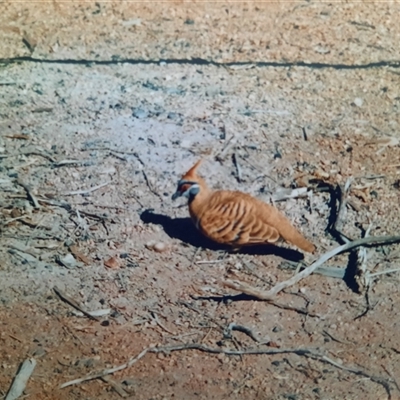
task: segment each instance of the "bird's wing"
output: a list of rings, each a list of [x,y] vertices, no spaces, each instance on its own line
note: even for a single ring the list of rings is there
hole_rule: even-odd
[[[244,196],[235,196],[230,192],[218,192],[211,200],[201,216],[199,223],[200,230],[209,238],[217,242],[226,244],[239,246],[249,244],[273,243],[277,241],[280,236],[278,230],[258,217],[257,207],[257,203],[252,202],[250,197]]]

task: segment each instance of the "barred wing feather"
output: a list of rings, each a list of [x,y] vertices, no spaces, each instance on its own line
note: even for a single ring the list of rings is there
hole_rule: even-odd
[[[207,208],[202,214],[199,223],[199,227],[202,232],[211,239],[220,243],[239,246],[249,244],[275,243],[280,237],[278,230],[264,221],[264,219],[259,217],[256,207],[251,197],[235,196],[237,198],[232,198],[231,192],[216,192],[210,202]]]

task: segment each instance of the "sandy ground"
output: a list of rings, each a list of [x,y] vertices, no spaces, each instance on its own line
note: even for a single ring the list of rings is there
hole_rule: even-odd
[[[351,240],[369,236],[398,235],[400,190],[399,101],[400,76],[398,50],[400,39],[397,4],[296,2],[211,4],[201,3],[62,3],[3,3],[0,19],[0,174],[1,238],[0,293],[0,393],[4,398],[21,363],[31,357],[38,363],[23,393],[30,399],[293,399],[400,399],[399,272],[400,249],[397,244],[366,248],[366,286],[357,286],[354,275],[361,256],[359,248],[326,261],[324,274],[314,274],[275,297],[286,309],[224,287],[223,280],[235,280],[265,291],[292,276],[303,255],[288,245],[229,253],[201,237],[192,224],[184,201],[171,202],[178,178],[199,158],[206,159],[200,171],[211,187],[241,190],[275,204],[318,249],[301,260],[308,264],[342,243],[329,227],[336,215],[338,188],[350,183],[337,227]],[[127,362],[148,347],[173,349],[156,353],[154,348],[130,366],[110,375],[61,388],[62,384]],[[84,311],[102,311],[96,319],[88,318],[60,298],[71,297]],[[298,188],[307,195],[282,200],[280,195]],[[344,279],[329,277],[326,272],[344,275]],[[181,346],[203,346],[202,351]]]

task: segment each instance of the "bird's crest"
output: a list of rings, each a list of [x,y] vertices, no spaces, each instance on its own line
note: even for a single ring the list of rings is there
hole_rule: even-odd
[[[198,180],[199,178],[196,173],[198,168],[201,164],[203,161],[203,159],[200,159],[182,176],[182,180]]]

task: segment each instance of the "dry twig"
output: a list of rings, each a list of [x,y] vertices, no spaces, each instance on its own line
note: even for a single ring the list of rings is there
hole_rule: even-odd
[[[339,279],[343,279],[345,275],[346,271],[346,268],[337,266],[338,267],[332,266],[320,266],[312,273],[322,275],[328,277]],[[299,263],[286,261],[284,264],[285,267],[291,269],[296,269],[300,267],[300,269],[303,269],[304,265],[299,265]]]
[[[233,134],[225,143],[225,145],[223,149],[215,154],[215,158],[216,160],[221,162],[224,161],[225,158],[227,154],[230,150],[236,143],[236,138]]]
[[[236,176],[237,180],[239,183],[242,182],[242,175],[241,168],[239,162],[238,157],[235,152],[234,154],[233,152],[232,159],[236,169]]]
[[[243,333],[250,337],[251,339],[257,343],[264,344],[266,344],[270,342],[270,340],[262,341],[258,339],[258,338],[253,331],[249,328],[245,326],[239,325],[235,323],[231,323],[225,328],[224,333],[224,337],[229,338],[233,337],[232,336],[231,332],[234,331],[238,331]]]
[[[223,259],[220,259],[216,260],[207,260],[197,261],[196,264],[198,265],[211,264],[215,264],[220,263],[226,261]]]
[[[74,299],[67,295],[58,288],[54,287],[53,289],[56,294],[64,301],[76,309],[81,312],[89,318],[94,320],[99,321],[99,318],[93,315],[80,306]]]
[[[161,322],[158,317],[157,313],[153,311],[151,311],[151,315],[153,320],[155,321],[158,326],[168,333],[172,335],[176,335],[176,333],[170,330],[163,324]]]
[[[373,246],[385,244],[391,244],[400,242],[400,236],[378,236],[374,237],[369,236],[358,240],[350,241],[327,252],[311,265],[287,280],[279,283],[269,290],[267,291],[262,290],[245,285],[242,283],[230,281],[222,281],[223,285],[257,298],[261,300],[268,301],[279,307],[292,310],[309,315],[305,310],[290,307],[279,303],[275,303],[273,299],[277,294],[288,287],[295,285],[303,279],[310,275],[331,258],[339,254],[350,250],[357,247],[369,245],[369,246]]]
[[[145,180],[146,184],[148,187],[151,193],[152,193],[158,197],[158,198],[162,200],[162,198],[159,193],[155,190],[154,189],[150,181],[149,180],[147,175],[143,168],[142,170],[142,173]]]
[[[59,202],[56,201],[43,198],[41,198],[40,197],[39,202],[56,207],[64,208],[64,209],[68,211],[72,210],[72,208],[70,204],[62,200]]]
[[[129,393],[126,392],[120,383],[115,381],[109,377],[108,376],[105,376],[101,377],[102,380],[112,386],[115,391],[123,398],[125,398],[129,396]]]
[[[311,358],[331,365],[337,368],[357,375],[366,377],[383,386],[390,396],[390,384],[394,380],[388,379],[373,375],[364,370],[353,367],[348,367],[328,357],[316,349],[300,348],[259,348],[240,350],[227,350],[220,348],[214,348],[198,343],[188,343],[174,346],[156,347],[150,347],[146,348],[128,362],[114,368],[106,369],[90,375],[64,383],[59,388],[63,388],[91,380],[101,378],[105,376],[125,369],[130,367],[142,358],[148,353],[164,353],[168,354],[175,351],[194,350],[215,354],[223,354],[232,356],[253,355],[259,355],[294,354]]]
[[[369,271],[367,269],[367,261],[368,259],[367,254],[367,250],[365,247],[361,247],[358,251],[357,259],[354,277],[360,293],[365,293],[368,300],[368,298],[367,293],[369,289],[371,283]],[[365,233],[364,237],[368,237],[372,226],[371,223]],[[368,302],[367,300],[367,306]]]
[[[41,207],[35,195],[33,194],[31,189],[28,184],[27,184],[19,179],[16,182],[22,187],[23,187],[26,192],[27,195],[36,209],[40,209]]]
[[[338,186],[339,193],[340,193],[339,203],[337,211],[336,219],[334,223],[332,228],[337,232],[339,233],[341,237],[344,242],[348,242],[350,240],[344,236],[341,232],[344,219],[345,219],[346,211],[347,195],[350,189],[351,183],[352,185],[353,178],[349,177],[346,181],[344,187]]]
[[[273,300],[273,296],[269,295],[267,290],[266,291],[249,286],[241,282],[236,282],[229,280],[220,282],[225,286],[260,300],[266,301],[270,303],[279,308],[295,311],[295,312],[313,317],[321,317],[317,314],[310,313],[305,309],[292,306],[280,303]]]
[[[59,167],[71,165],[83,165],[87,163],[92,163],[92,160],[78,160],[70,159],[67,159],[56,162],[52,165],[55,167]]]
[[[395,269],[384,270],[386,271],[381,271],[374,273],[370,273],[369,276],[371,278],[382,275],[390,274],[392,273],[399,272],[400,270],[400,268],[393,268]]]
[[[371,237],[362,238],[346,243],[333,249],[322,255],[319,259],[299,273],[295,275],[291,278],[278,284],[268,291],[263,294],[266,298],[270,298],[276,295],[284,289],[294,285],[311,274],[319,267],[334,256],[360,246],[374,246],[386,244],[391,244],[400,242],[400,236],[369,236]]]
[[[17,154],[12,154],[9,156],[17,157],[15,156],[22,155],[35,155],[40,156],[47,159],[48,160],[53,163],[56,163],[56,160],[52,157],[43,151],[39,149],[35,148],[31,146],[26,146],[28,147],[21,148]]]
[[[28,135],[24,134],[14,134],[10,135],[5,135],[5,137],[13,139],[15,139],[28,140],[32,138]]]
[[[130,367],[143,357],[151,348],[147,348],[143,350],[143,351],[126,363],[116,367],[104,370],[94,374],[67,382],[61,385],[60,388],[64,388],[73,385],[81,383],[90,380],[101,378],[107,375],[109,375],[119,371]]]
[[[11,386],[4,400],[14,400],[21,396],[25,388],[30,377],[31,376],[36,365],[36,360],[32,358],[24,361],[20,367],[19,371],[15,377]]]
[[[80,195],[90,193],[99,189],[111,183],[111,181],[109,181],[104,183],[90,188],[85,190],[81,190],[73,191],[65,193],[63,194],[66,196],[76,195]]]

